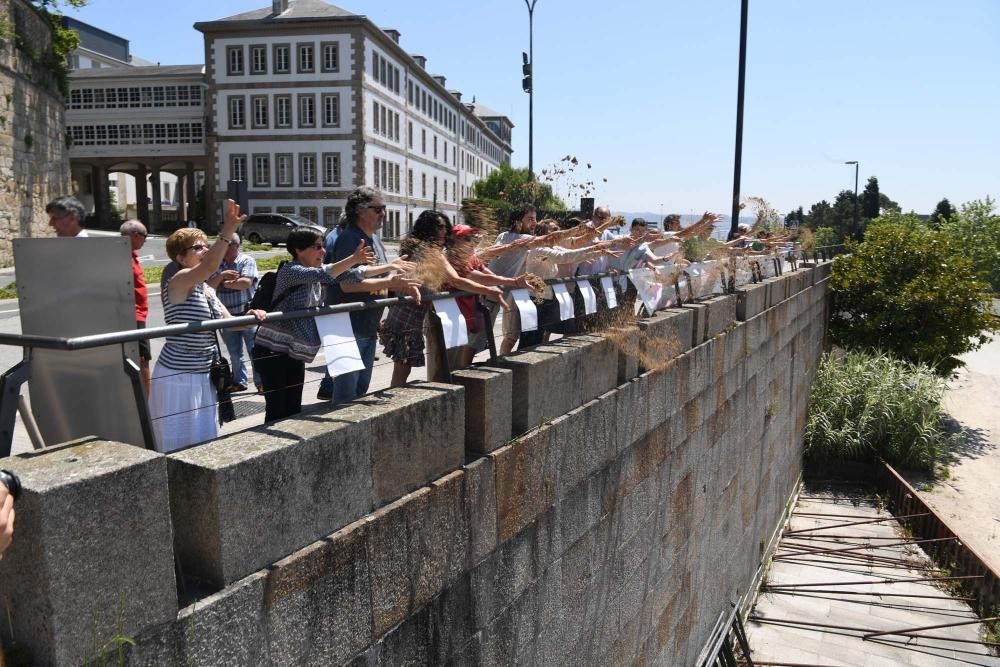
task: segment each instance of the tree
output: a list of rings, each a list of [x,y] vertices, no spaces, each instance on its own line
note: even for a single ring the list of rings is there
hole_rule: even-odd
[[[897,202],[891,200],[888,196],[883,193],[879,193],[879,202],[880,212],[901,213],[901,209]]]
[[[979,278],[963,244],[949,234],[927,227],[914,215],[887,214],[880,217],[868,230],[864,241],[848,243],[852,254],[837,257],[829,284],[833,299],[830,329],[833,340],[847,349],[880,349],[910,362],[928,364],[942,374],[960,364],[955,357],[977,348],[988,340],[988,332],[999,330],[997,318],[989,312],[990,297],[987,284]]]
[[[785,215],[784,221],[785,227],[800,227],[805,225],[805,215],[802,207],[801,206]]]
[[[832,207],[826,200],[822,200],[811,206],[809,213],[806,219],[806,225],[813,229],[825,226],[830,226],[832,223]]]
[[[862,238],[865,226],[865,221],[861,219],[860,214],[859,198],[855,197],[854,191],[842,190],[837,196],[832,208],[832,215],[831,226],[838,231],[841,239],[850,238],[857,240]]]
[[[956,213],[956,211],[947,198],[943,198],[936,206],[934,212],[930,215],[929,223],[935,226],[937,226],[951,219]]]
[[[988,195],[985,200],[976,200],[962,204],[959,212],[941,222],[940,231],[960,241],[964,251],[973,261],[977,270],[989,283],[993,292],[1000,292],[1000,216],[994,212],[996,204]]]
[[[868,219],[873,219],[878,217],[880,213],[880,195],[877,177],[873,176],[869,178],[861,197],[861,216]]]

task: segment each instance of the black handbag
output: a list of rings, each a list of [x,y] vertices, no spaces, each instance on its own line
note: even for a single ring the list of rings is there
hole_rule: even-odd
[[[222,355],[218,332],[216,330],[214,337],[216,348],[216,352],[211,364],[209,373],[211,382],[217,393],[218,417],[219,425],[236,420],[235,409],[231,399],[231,392],[236,389],[229,361]],[[207,300],[213,319],[218,319],[210,299]]]

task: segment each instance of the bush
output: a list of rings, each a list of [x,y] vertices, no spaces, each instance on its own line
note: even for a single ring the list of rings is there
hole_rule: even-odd
[[[979,271],[989,283],[993,292],[1000,293],[1000,215],[994,214],[995,202],[988,196],[985,200],[977,200],[963,204],[958,214],[952,216],[940,225],[941,231],[959,240]]]
[[[960,363],[955,356],[975,349],[988,340],[987,332],[997,331],[997,319],[989,313],[990,300],[986,283],[979,278],[972,261],[964,255],[962,245],[948,234],[928,228],[912,215],[891,214],[876,220],[868,229],[865,242],[848,244],[851,255],[835,258],[829,286],[833,297],[830,331],[834,342],[848,349],[881,349],[907,361],[926,364],[945,374]]]
[[[942,424],[941,400],[945,382],[928,366],[911,364],[878,352],[849,352],[841,358],[828,354],[822,358],[811,392],[805,438],[805,455],[808,461],[820,463],[839,461],[877,462],[880,458],[893,465],[916,469],[931,470],[947,449],[948,438]]]
[[[838,244],[837,243],[837,233],[832,227],[819,227],[814,231],[815,245],[816,248],[824,248]]]

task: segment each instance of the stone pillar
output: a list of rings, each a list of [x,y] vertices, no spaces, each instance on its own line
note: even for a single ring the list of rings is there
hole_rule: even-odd
[[[187,209],[187,219],[190,220],[194,219],[201,223],[200,219],[201,215],[195,208],[197,200],[197,192],[195,182],[195,164],[190,162],[185,164],[187,168],[184,180],[184,186],[185,198]]]
[[[110,210],[108,174],[107,168],[102,165],[93,165],[91,169],[94,203],[95,226],[99,228],[110,228]]]
[[[164,232],[162,221],[162,188],[159,167],[153,167],[150,178],[151,192],[151,196],[153,208],[153,212],[151,220],[151,229],[159,233]]]
[[[148,191],[147,170],[145,165],[139,165],[139,167],[133,174],[135,179],[136,203],[137,216],[140,222],[147,226],[148,231],[153,231],[150,225],[149,210]]]

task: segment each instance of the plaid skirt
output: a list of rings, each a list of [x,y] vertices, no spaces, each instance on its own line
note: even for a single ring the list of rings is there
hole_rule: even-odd
[[[408,303],[391,306],[379,329],[379,339],[383,347],[383,353],[395,362],[404,363],[411,367],[421,367],[425,365],[424,352],[425,348],[424,331],[424,323],[427,312],[427,306]]]

